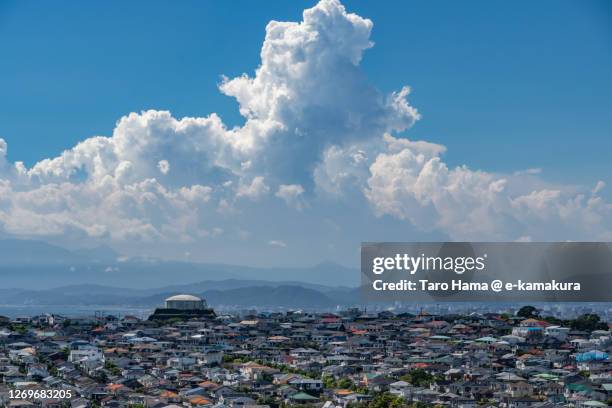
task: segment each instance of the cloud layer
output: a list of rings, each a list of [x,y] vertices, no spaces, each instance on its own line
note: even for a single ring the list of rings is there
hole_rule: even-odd
[[[301,23],[271,21],[267,26],[259,66],[253,76],[244,75],[221,81],[219,91],[237,100],[245,125],[229,129],[215,113],[205,117],[176,119],[167,110],[130,113],[118,121],[112,135],[91,137],[56,157],[43,160],[30,167],[6,161],[7,144],[0,138],[0,228],[5,235],[111,242],[193,242],[207,238],[221,239],[230,229],[277,248],[289,248],[290,237],[270,237],[263,231],[245,231],[240,222],[256,204],[284,203],[291,212],[306,214],[314,222],[321,222],[322,207],[331,203],[361,202],[371,207],[371,217],[394,217],[425,231],[437,231],[453,239],[480,240],[518,240],[611,239],[611,205],[598,196],[605,184],[581,188],[547,183],[536,170],[518,171],[512,174],[494,174],[461,166],[450,169],[442,159],[446,147],[402,136],[421,117],[410,103],[408,86],[386,96],[370,84],[359,66],[366,50],[371,47],[372,22],[349,12],[336,0],[324,0],[304,13]],[[344,237],[358,243],[363,237]]]

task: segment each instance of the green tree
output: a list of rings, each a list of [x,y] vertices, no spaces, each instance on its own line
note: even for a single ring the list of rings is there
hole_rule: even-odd
[[[348,378],[342,378],[337,381],[336,384],[337,387],[343,389],[349,388],[353,385],[352,381]]]
[[[537,317],[539,313],[537,309],[533,306],[528,305],[520,308],[518,312],[517,311],[517,316],[526,318],[530,318]]]
[[[553,316],[547,316],[543,318],[543,320],[551,324],[555,325],[562,326],[566,324],[566,322],[560,319]]]
[[[402,398],[398,396],[393,395],[389,393],[383,393],[378,395],[372,400],[368,406],[368,408],[400,408],[407,407]]]
[[[329,375],[323,375],[321,379],[323,383],[323,386],[328,389],[331,389],[336,387],[336,384],[334,379],[333,376]]]
[[[99,383],[102,383],[106,384],[108,381],[108,377],[106,373],[107,372],[102,371],[98,374],[97,378]]]
[[[23,335],[27,333],[27,329],[24,325],[18,324],[11,326],[11,329],[21,335]]]
[[[116,366],[116,364],[111,361],[106,361],[105,366],[106,369],[109,370],[110,373],[115,376],[119,375],[121,373],[121,369],[120,368]]]
[[[410,405],[410,408],[429,408],[432,406],[428,404],[423,402],[415,402]]]
[[[425,387],[432,383],[436,378],[431,374],[422,369],[415,369],[410,371],[410,373],[400,378],[404,381],[408,382],[413,385],[420,387]]]
[[[605,330],[607,329],[607,324],[600,321],[600,317],[596,314],[584,314],[575,319],[570,322],[570,326],[572,329],[584,331]]]

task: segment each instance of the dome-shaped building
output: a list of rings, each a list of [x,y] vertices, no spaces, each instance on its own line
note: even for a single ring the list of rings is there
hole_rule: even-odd
[[[206,302],[202,299],[196,296],[185,294],[181,294],[179,295],[175,295],[165,299],[165,306],[167,309],[190,310],[201,310],[206,308]]]
[[[149,320],[153,320],[160,321],[174,319],[184,320],[195,319],[214,319],[216,316],[212,308],[208,308],[206,301],[199,297],[187,294],[180,294],[178,295],[171,296],[165,299],[164,307],[157,308],[149,318]]]

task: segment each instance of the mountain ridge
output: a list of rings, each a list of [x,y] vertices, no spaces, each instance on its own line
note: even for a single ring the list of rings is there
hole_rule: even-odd
[[[161,287],[154,289],[134,289],[95,285],[74,285],[42,290],[14,289],[0,289],[3,304],[19,305],[76,306],[100,306],[161,307],[165,298],[178,293],[190,293],[204,298],[213,307],[249,307],[328,308],[333,306],[354,304],[358,299],[358,288],[338,288],[317,286],[317,288],[304,286],[294,282],[276,282],[258,281],[246,283],[231,281],[208,281],[195,283],[181,288],[190,290],[177,290],[177,287]]]
[[[149,289],[176,284],[178,282],[219,281],[229,280],[294,282],[303,285],[339,286],[352,287],[359,285],[359,273],[357,269],[350,268],[328,261],[305,267],[257,267],[215,263],[201,263],[138,257],[128,258],[122,256],[111,248],[102,246],[95,248],[71,250],[42,241],[30,240],[2,239],[0,243],[0,273],[3,287],[22,287],[37,290],[69,285],[90,284],[117,286],[126,289]]]

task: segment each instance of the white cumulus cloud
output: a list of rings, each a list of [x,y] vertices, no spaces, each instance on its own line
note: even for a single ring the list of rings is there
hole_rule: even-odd
[[[304,188],[298,184],[293,184],[291,185],[280,185],[278,191],[274,194],[279,198],[285,201],[286,204],[293,207],[297,209],[302,209],[303,205],[302,196],[304,192]]]
[[[238,189],[237,194],[238,197],[247,197],[253,199],[258,199],[266,195],[270,190],[269,186],[265,182],[264,178],[261,176],[257,176],[253,178],[250,184],[241,184]]]
[[[337,0],[323,0],[303,13],[302,22],[269,22],[261,51],[261,62],[253,74],[223,79],[219,91],[235,99],[246,123],[229,129],[215,112],[203,117],[174,118],[170,112],[153,110],[127,114],[119,120],[110,136],[91,136],[55,157],[39,161],[30,168],[7,159],[7,143],[0,138],[0,234],[33,237],[59,237],[80,242],[85,239],[113,242],[192,242],[202,239],[228,239],[235,234],[223,231],[248,231],[249,236],[263,233],[243,224],[245,218],[259,219],[264,211],[281,224],[291,224],[297,209],[301,217],[312,217],[312,223],[323,222],[329,201],[338,200],[370,207],[372,219],[389,215],[426,231],[438,231],[454,239],[611,239],[610,205],[599,196],[605,184],[599,181],[594,188],[557,185],[544,181],[538,168],[503,174],[471,169],[468,165],[450,167],[442,160],[447,148],[437,144],[406,139],[403,135],[421,116],[409,102],[410,87],[402,86],[386,95],[371,85],[360,66],[364,53],[374,45],[370,38],[373,22],[347,11]],[[268,245],[285,246],[282,240],[273,240]],[[275,207],[280,200],[286,204],[282,211]],[[346,240],[360,241],[360,237],[347,236]]]

